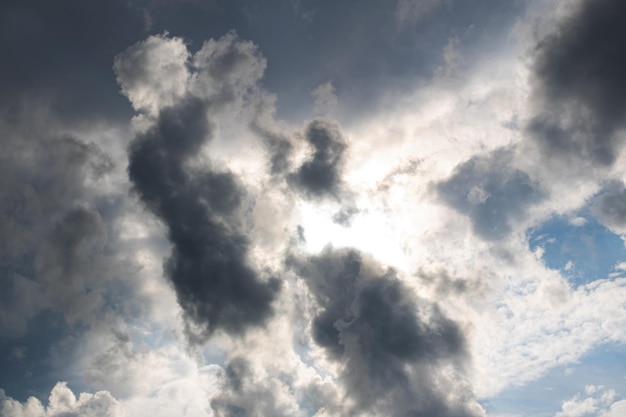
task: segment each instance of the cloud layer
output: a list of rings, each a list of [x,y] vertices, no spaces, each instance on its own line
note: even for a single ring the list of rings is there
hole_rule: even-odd
[[[24,48],[39,52],[28,55],[7,44],[15,68],[0,63],[0,87],[6,93],[0,101],[0,362],[0,415],[5,416],[362,416],[467,417],[512,415],[615,416],[625,403],[612,368],[593,355],[623,354],[626,297],[624,127],[621,2],[614,0],[496,2],[480,0],[470,5],[460,0],[319,3],[306,0],[269,5],[240,0],[234,2],[140,1],[90,6],[67,1],[73,17],[31,2],[0,5],[3,32],[14,39],[24,27]],[[547,393],[539,405],[519,399],[532,390]]]

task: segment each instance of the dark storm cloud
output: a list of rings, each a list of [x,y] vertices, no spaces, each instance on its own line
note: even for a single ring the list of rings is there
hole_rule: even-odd
[[[440,378],[439,369],[445,364],[461,367],[466,355],[464,335],[458,325],[444,316],[435,304],[415,298],[391,270],[384,270],[358,252],[350,249],[337,250],[326,249],[321,255],[303,258],[293,257],[287,262],[307,284],[321,309],[310,324],[313,338],[318,345],[324,348],[330,357],[341,365],[341,381],[345,386],[355,411],[373,411],[392,416],[469,416],[474,415],[463,401],[448,401],[446,389],[455,390],[459,387],[446,386]]]
[[[556,158],[582,158],[600,166],[609,166],[614,162],[620,150],[622,140],[617,137],[617,130],[623,128],[626,112],[626,98],[623,93],[626,89],[626,62],[623,58],[626,54],[626,29],[622,17],[626,11],[626,4],[618,0],[586,0],[579,5],[573,15],[560,24],[557,30],[540,41],[534,52],[533,70],[536,84],[535,93],[542,109],[525,129],[548,156]]]
[[[312,149],[312,154],[295,172],[289,175],[288,180],[295,188],[310,198],[339,197],[341,185],[341,171],[344,160],[344,155],[347,145],[341,133],[339,126],[334,122],[323,120],[315,120],[308,125],[304,133],[304,138]]]
[[[521,218],[533,204],[537,203],[546,197],[545,191],[524,172],[511,167],[513,155],[513,150],[508,148],[500,148],[484,156],[475,156],[463,163],[458,165],[450,178],[437,184],[435,189],[442,200],[456,210],[468,216],[476,233],[487,240],[496,240],[505,237],[512,229],[512,223]]]
[[[168,229],[168,236],[173,245],[172,253],[165,266],[167,276],[174,286],[178,300],[186,315],[198,328],[198,336],[205,337],[218,329],[233,333],[242,333],[248,326],[263,324],[272,312],[271,303],[279,286],[275,278],[266,283],[262,282],[257,274],[247,263],[248,241],[238,229],[232,216],[241,205],[242,189],[233,175],[227,172],[191,172],[186,165],[196,154],[211,135],[207,118],[208,104],[196,98],[188,98],[179,105],[162,110],[155,126],[139,136],[131,145],[128,172],[136,191],[150,210],[165,223]]]

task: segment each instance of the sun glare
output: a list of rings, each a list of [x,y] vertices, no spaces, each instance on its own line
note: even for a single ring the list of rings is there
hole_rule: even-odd
[[[332,219],[339,210],[335,207],[323,205],[319,206],[305,203],[300,208],[299,221],[304,230],[304,237],[303,248],[310,253],[318,253],[328,245],[336,248],[351,247],[366,253],[374,254],[385,264],[398,270],[409,271],[409,260],[402,248],[400,239],[394,237],[394,233],[387,223],[385,217],[380,213],[365,211],[354,214],[348,223],[342,224]]]

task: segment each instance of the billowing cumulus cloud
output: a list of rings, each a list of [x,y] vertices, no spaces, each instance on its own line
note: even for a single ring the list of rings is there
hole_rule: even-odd
[[[394,416],[410,415],[421,416],[474,416],[483,415],[480,406],[473,402],[471,392],[464,383],[462,374],[466,351],[463,332],[459,326],[444,315],[435,304],[414,297],[392,270],[384,270],[372,260],[354,250],[333,250],[328,248],[319,255],[302,258],[293,258],[288,261],[300,277],[305,281],[321,309],[311,322],[311,332],[316,343],[325,349],[331,359],[339,363],[341,383],[347,388],[347,412],[378,412]]]
[[[165,265],[166,274],[174,286],[180,304],[191,321],[190,333],[202,338],[219,329],[232,333],[241,333],[250,325],[262,324],[271,314],[271,304],[280,282],[274,277],[265,282],[248,262],[247,255],[249,243],[238,223],[237,212],[241,210],[244,190],[232,173],[206,169],[193,170],[189,164],[211,137],[210,111],[244,94],[252,86],[260,74],[251,74],[248,63],[256,58],[248,42],[239,41],[231,33],[218,42],[210,41],[194,56],[194,61],[199,70],[194,76],[194,84],[202,96],[197,96],[189,92],[175,104],[160,109],[156,122],[134,140],[129,153],[129,177],[137,193],[149,209],[166,224],[169,238],[173,245],[172,253]],[[160,49],[144,43],[134,47],[131,51],[118,57],[118,68],[149,65],[151,58],[135,62],[134,55],[138,47],[148,48],[141,54],[160,53]],[[181,65],[186,65],[186,54],[178,54]],[[173,42],[164,38],[156,38],[166,44]],[[122,83],[123,91],[129,91]]]
[[[77,399],[73,392],[67,387],[67,383],[63,382],[59,382],[53,388],[48,398],[48,402],[45,407],[39,400],[34,397],[30,397],[25,403],[21,403],[11,398],[6,396],[4,392],[0,389],[0,414],[4,417],[125,417],[121,404],[106,391],[101,391],[94,394],[82,393]]]
[[[154,36],[129,48],[124,52],[116,57],[114,65],[118,83],[122,86],[122,91],[131,102],[135,110],[156,114],[160,108],[172,105],[186,93],[188,79],[190,75],[187,65],[189,54],[183,40],[179,38],[173,38],[169,39],[162,36]]]
[[[194,55],[193,62],[196,72],[193,77],[193,83],[192,87],[197,94],[215,101],[226,101],[241,100],[264,74],[266,67],[266,62],[254,43],[240,39],[235,32],[229,32],[218,40],[208,40],[198,52]]]
[[[620,400],[616,398],[618,393],[613,389],[607,389],[603,386],[587,385],[585,387],[584,394],[580,393],[562,403],[561,411],[557,412],[554,417],[576,417],[588,415],[594,415],[600,417],[614,417],[626,411],[626,400]]]

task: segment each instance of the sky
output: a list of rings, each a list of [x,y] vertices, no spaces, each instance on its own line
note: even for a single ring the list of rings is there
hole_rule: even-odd
[[[66,0],[52,2],[7,0],[0,3],[0,406],[0,417],[621,417],[626,415],[626,49],[625,2],[618,0]]]

